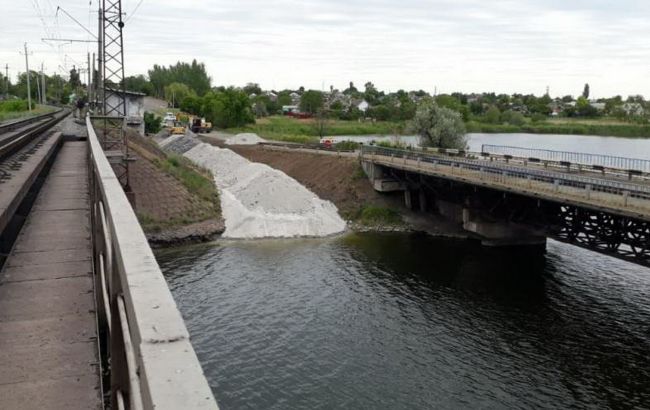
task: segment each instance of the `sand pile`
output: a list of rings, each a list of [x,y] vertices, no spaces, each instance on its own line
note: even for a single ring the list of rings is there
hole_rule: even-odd
[[[185,137],[176,138],[170,137],[161,144],[162,148],[183,155],[213,173],[215,182],[221,193],[221,205],[226,227],[223,237],[235,238],[293,237],[302,236],[314,237],[330,235],[344,231],[346,225],[331,202],[322,200],[295,180],[282,172],[263,164],[251,162],[230,150],[216,147]]]

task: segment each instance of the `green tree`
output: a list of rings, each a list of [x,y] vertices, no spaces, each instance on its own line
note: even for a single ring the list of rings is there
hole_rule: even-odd
[[[283,106],[290,105],[292,104],[292,100],[290,95],[292,91],[286,90],[284,90],[279,93],[278,94],[277,103],[280,108]]]
[[[194,60],[190,63],[178,62],[174,65],[167,67],[156,65],[148,71],[149,80],[153,88],[153,94],[159,97],[163,97],[164,93],[165,87],[175,82],[185,84],[198,95],[202,96],[206,93],[211,90],[211,79],[207,74],[204,64]]]
[[[576,111],[577,115],[584,117],[594,117],[598,116],[598,110],[590,104],[586,97],[582,96],[577,99],[576,105]]]
[[[484,122],[491,124],[497,124],[500,122],[500,118],[501,114],[499,109],[495,106],[491,106],[487,111],[484,116]]]
[[[156,116],[154,113],[148,112],[144,112],[145,134],[157,134],[161,129],[161,118]]]
[[[582,97],[585,97],[583,98],[588,99],[590,94],[590,88],[588,83],[586,83],[583,90]]]
[[[172,105],[170,106],[177,108],[186,97],[195,95],[194,91],[189,88],[186,84],[182,83],[171,83],[165,87],[164,92],[164,96],[166,101]]]
[[[185,112],[196,115],[201,115],[202,109],[203,99],[195,95],[188,95],[182,100],[180,105],[180,109]]]
[[[502,112],[500,119],[501,122],[513,125],[520,126],[524,125],[526,121],[523,115],[519,112],[509,110]]]
[[[315,114],[323,107],[324,101],[323,94],[321,91],[313,90],[309,90],[302,94],[299,107],[301,111],[306,113]]]
[[[125,86],[126,90],[138,92],[143,93],[149,95],[153,95],[154,91],[153,86],[144,75],[139,75],[135,76],[130,76],[125,78]]]
[[[75,67],[73,66],[74,67],[70,70],[69,83],[73,90],[81,86],[81,83],[79,74]]]
[[[203,99],[202,111],[201,114],[209,121],[218,127],[223,128],[239,127],[256,121],[252,109],[249,97],[242,90],[238,90],[230,86],[222,92],[215,93],[209,92]]]
[[[262,90],[258,83],[247,83],[243,90],[247,95],[256,94],[254,95],[258,96],[262,94]]]
[[[430,99],[426,99],[418,106],[415,116],[410,125],[411,129],[420,136],[422,145],[431,147],[446,148],[465,149],[467,144],[466,131],[461,115],[457,112],[448,108],[441,108],[435,102]]]

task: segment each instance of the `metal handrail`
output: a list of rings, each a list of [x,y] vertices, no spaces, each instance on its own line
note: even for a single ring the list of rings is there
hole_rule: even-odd
[[[531,179],[566,186],[585,188],[590,185],[590,189],[602,191],[619,195],[628,195],[650,200],[650,186],[584,176],[569,175],[558,172],[533,169],[503,164],[496,164],[478,159],[470,159],[455,157],[443,157],[416,151],[372,146],[362,146],[361,155],[368,154],[374,154],[392,157],[405,158],[455,167],[461,165],[465,168],[490,173],[519,178]]]
[[[553,150],[487,144],[483,144],[480,152],[486,154],[509,155],[524,158],[536,158],[543,160],[558,162],[565,162],[587,166],[593,166],[595,165],[608,168],[622,170],[637,170],[641,172],[650,173],[650,160],[607,155]]]
[[[106,363],[110,363],[110,388],[111,402],[118,408],[128,403],[127,409],[219,409],[189,339],[189,334],[144,234],[121,186],[103,151],[90,118],[86,117],[89,145],[89,174],[90,192],[96,303],[102,351]]]

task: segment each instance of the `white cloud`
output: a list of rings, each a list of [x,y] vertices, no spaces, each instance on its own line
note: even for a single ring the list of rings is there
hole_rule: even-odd
[[[275,0],[204,1],[194,0],[145,0],[125,28],[126,73],[143,73],[155,63],[164,64],[195,58],[206,63],[215,83],[240,85],[254,80],[269,88],[281,88],[346,86],[349,80],[359,84],[370,80],[383,89],[432,89],[436,86],[443,91],[543,92],[548,84],[553,94],[577,94],[588,81],[595,96],[641,93],[650,96],[650,86],[645,80],[650,72],[650,21],[650,2],[638,0],[605,1],[601,0],[506,0],[489,2],[484,0],[374,0]],[[8,61],[14,72],[23,69],[24,62],[18,52],[26,40],[33,46],[35,63],[43,60],[50,70],[56,69],[66,54],[78,61],[84,61],[87,48],[92,52],[96,47],[77,44],[51,48],[39,40],[47,34],[31,2],[22,2],[0,17],[0,27],[12,27],[12,31],[0,37],[0,63]],[[88,37],[60,12],[56,26],[54,0],[33,0],[39,4],[49,32],[60,31],[61,37],[80,38]],[[83,23],[96,27],[96,14],[89,15],[88,1],[61,0],[61,5]],[[123,0],[123,8],[129,14],[139,0]],[[98,0],[92,0],[93,12]]]

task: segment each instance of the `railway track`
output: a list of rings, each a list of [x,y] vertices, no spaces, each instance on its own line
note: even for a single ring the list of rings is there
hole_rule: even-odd
[[[69,110],[60,110],[53,113],[0,125],[0,270],[34,201],[36,195],[52,162],[62,142],[62,133],[47,132],[69,114]]]
[[[55,125],[69,114],[69,110],[62,109],[57,111],[50,113],[22,120],[14,121],[8,123],[0,124],[0,161],[4,160],[24,147],[37,137]]]

